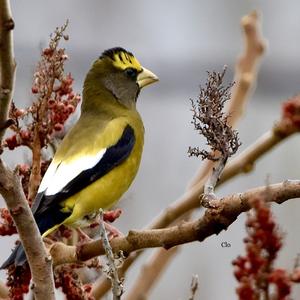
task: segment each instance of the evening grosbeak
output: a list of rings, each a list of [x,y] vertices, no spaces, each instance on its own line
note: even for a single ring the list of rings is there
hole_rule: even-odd
[[[143,148],[144,134],[143,122],[136,108],[137,98],[142,87],[158,81],[158,77],[150,71],[141,66],[132,53],[118,47],[107,50],[94,62],[85,79],[83,90],[83,99],[81,109],[81,115],[78,121],[65,137],[58,149],[41,183],[35,200],[32,207],[33,214],[41,234],[45,237],[63,224],[68,226],[79,227],[83,225],[90,215],[97,213],[101,209],[110,208],[122,195],[129,187],[136,175],[140,162]],[[22,265],[26,262],[26,258],[23,247],[20,243],[1,267],[6,268],[13,263],[17,266]]]

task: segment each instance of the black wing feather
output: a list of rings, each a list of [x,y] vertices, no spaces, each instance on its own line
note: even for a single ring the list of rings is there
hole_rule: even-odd
[[[115,167],[121,164],[130,154],[134,146],[135,142],[135,137],[133,128],[129,125],[127,125],[124,130],[122,136],[116,144],[109,147],[101,159],[93,168],[87,169],[83,171],[71,181],[59,192],[54,195],[47,196],[38,194],[36,199],[40,202],[34,206],[36,207],[34,212],[36,215],[43,212],[53,205],[53,203],[58,203],[72,196],[80,191],[106,174],[110,171]]]

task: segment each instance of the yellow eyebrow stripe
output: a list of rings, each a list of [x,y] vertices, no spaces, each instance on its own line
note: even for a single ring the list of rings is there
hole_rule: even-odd
[[[122,52],[115,53],[113,57],[113,64],[114,66],[123,70],[127,69],[128,68],[133,68],[137,70],[138,72],[142,71],[142,67],[137,59],[133,56],[128,53],[122,51]]]

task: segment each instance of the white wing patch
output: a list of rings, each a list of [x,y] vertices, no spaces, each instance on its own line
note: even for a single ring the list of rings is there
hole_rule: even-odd
[[[43,177],[38,190],[38,193],[44,192],[47,188],[50,182],[51,182],[51,178],[55,176],[54,175],[58,166],[58,165],[52,162],[49,166],[44,176]]]
[[[59,192],[71,181],[75,178],[83,171],[91,168],[95,166],[101,159],[105,153],[107,149],[103,149],[95,155],[91,156],[83,156],[69,163],[62,162],[58,164],[53,164],[51,163],[45,175],[44,176],[39,188],[39,192],[45,192],[45,196],[53,195]]]

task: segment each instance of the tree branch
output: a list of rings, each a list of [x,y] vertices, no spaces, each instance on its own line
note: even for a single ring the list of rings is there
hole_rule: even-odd
[[[4,164],[0,158],[0,191],[13,218],[17,228],[26,253],[31,271],[33,283],[33,290],[35,299],[54,299],[54,287],[51,258],[47,255],[46,251],[31,211],[25,198],[18,176]],[[14,58],[12,29],[14,28],[14,24],[11,12],[9,0],[0,0],[0,72],[1,76],[0,81],[0,143],[9,124],[8,116],[8,112],[12,98],[15,76],[15,68],[16,66]]]
[[[126,237],[117,237],[110,241],[112,250],[115,254],[121,251],[126,255],[134,251],[147,248],[162,247],[166,249],[179,245],[196,241],[202,241],[208,237],[215,234],[219,234],[222,230],[226,230],[237,218],[242,213],[250,209],[252,199],[261,195],[267,189],[264,186],[249,190],[243,193],[237,193],[220,199],[220,203],[216,209],[206,209],[204,216],[195,221],[184,222],[178,225],[162,229],[157,229],[138,231],[131,230]],[[74,263],[88,260],[96,256],[106,254],[101,241],[96,240],[77,247],[64,245],[60,244],[59,248],[54,246],[49,250],[53,258],[54,265],[58,265],[65,262]],[[268,186],[268,201],[280,204],[290,199],[300,197],[300,180],[291,181],[286,181]]]
[[[241,26],[244,34],[245,48],[244,52],[238,60],[236,64],[235,81],[236,83],[232,91],[232,99],[228,108],[228,111],[230,115],[229,120],[229,125],[234,126],[241,117],[245,108],[247,99],[249,99],[249,94],[255,85],[259,68],[259,63],[265,51],[266,46],[266,42],[261,32],[261,24],[258,12],[253,10],[250,14],[244,16],[241,20]]]
[[[125,299],[127,300],[135,298],[140,299],[148,299],[149,292],[155,283],[158,282],[162,274],[159,270],[164,269],[171,263],[171,261],[178,253],[181,248],[176,246],[168,250],[161,248],[157,249],[157,253],[153,256],[141,267],[140,272],[144,276],[139,276],[137,280],[135,281],[133,286],[125,294]],[[92,292],[96,291],[97,285],[95,285],[95,288],[93,288]],[[148,280],[144,280],[145,277]]]
[[[195,298],[195,296],[199,286],[199,279],[198,275],[194,275],[192,278],[192,280],[190,288],[190,293],[189,300],[194,300]]]
[[[8,119],[8,112],[13,93],[15,77],[15,73],[16,65],[14,57],[13,46],[13,35],[12,31],[14,28],[14,20],[13,22],[10,6],[9,0],[0,0],[0,77],[0,107],[1,105],[0,114],[0,144],[1,144],[6,128],[11,125]]]
[[[286,139],[295,133],[299,132],[299,128],[296,127],[290,124],[283,118],[280,122],[276,123],[270,131],[268,131],[259,138],[251,145],[242,152],[235,158],[228,162],[220,179],[219,184],[224,182],[233,177],[241,173],[247,173],[253,170],[256,161]]]
[[[14,172],[7,168],[0,159],[0,192],[3,197],[16,225],[20,238],[24,247],[31,271],[33,283],[33,291],[36,299],[50,299],[48,300],[54,299],[54,285],[52,271],[52,265],[51,258],[47,254],[38,229],[33,217],[32,213],[25,198],[19,178]]]
[[[9,293],[9,291],[6,285],[1,281],[0,282],[0,299],[8,299]]]
[[[100,210],[100,227],[99,225],[100,232],[100,236],[107,260],[107,268],[108,266],[107,275],[110,280],[111,280],[112,286],[113,300],[117,300],[121,299],[121,295],[123,294],[123,286],[122,282],[119,278],[117,268],[115,264],[114,256],[106,231],[103,219],[103,212],[104,211]]]

